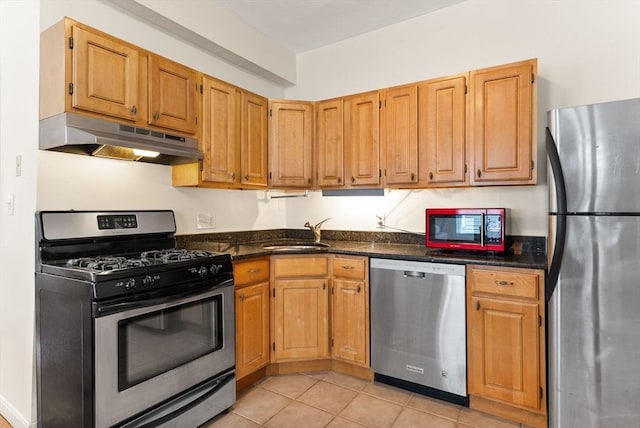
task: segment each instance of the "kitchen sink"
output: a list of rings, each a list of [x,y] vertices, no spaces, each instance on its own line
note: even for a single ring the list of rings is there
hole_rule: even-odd
[[[265,250],[282,251],[311,250],[318,250],[325,249],[331,246],[325,243],[321,243],[302,241],[278,241],[280,242],[269,243],[262,246]]]

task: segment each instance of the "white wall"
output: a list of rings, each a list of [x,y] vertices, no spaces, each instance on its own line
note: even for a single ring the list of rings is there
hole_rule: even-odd
[[[216,214],[217,231],[301,226],[307,220],[314,222],[330,216],[327,229],[375,230],[376,214],[387,214],[388,225],[421,232],[424,207],[490,205],[513,208],[512,234],[546,235],[546,185],[522,188],[454,189],[388,192],[386,197],[323,198],[315,191],[309,197],[270,201],[264,192],[171,188],[170,167],[140,164],[37,151],[38,33],[66,15],[111,34],[265,96],[316,100],[534,57],[539,59],[538,100],[538,133],[541,137],[545,111],[555,107],[640,96],[640,1],[549,1],[470,0],[428,15],[298,56],[297,86],[287,90],[215,58],[143,22],[97,0],[0,1],[0,202],[0,332],[0,411],[17,428],[35,422],[33,376],[33,280],[34,258],[33,214],[35,209],[101,209],[168,208],[176,210],[179,233],[195,233],[195,216],[202,211]],[[7,215],[4,199],[12,192],[16,199],[15,216]],[[15,156],[22,155],[22,176],[15,177]],[[545,163],[540,137],[539,164]]]
[[[0,202],[0,297],[0,411],[14,427],[26,427],[32,421],[33,413],[32,387],[34,326],[34,213],[36,201],[36,152],[38,136],[38,66],[39,30],[38,25],[39,3],[26,1],[0,1]],[[13,215],[9,215],[5,203],[7,197],[13,193],[15,199],[15,209]],[[16,177],[16,156],[21,156],[22,162],[21,175]]]
[[[397,200],[405,200],[389,216],[387,224],[419,232],[424,230],[424,208],[431,207],[503,206],[511,209],[511,234],[547,236],[546,157],[543,146],[547,111],[558,107],[640,97],[640,0],[517,0],[468,0],[451,7],[299,55],[298,60],[298,85],[286,90],[286,98],[317,100],[443,76],[479,68],[538,57],[538,161],[539,185],[530,187],[453,190],[394,191],[384,198],[323,198],[318,196],[305,200],[291,201],[287,206],[287,226],[294,227],[309,216],[319,220],[327,216],[334,218],[324,227],[368,229],[375,225],[375,215],[394,209]]]

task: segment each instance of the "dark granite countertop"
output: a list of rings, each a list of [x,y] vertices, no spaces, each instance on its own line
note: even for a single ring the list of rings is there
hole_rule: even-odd
[[[536,237],[512,237],[514,244],[510,250],[503,253],[483,253],[468,251],[450,251],[427,249],[424,244],[424,237],[401,233],[375,232],[357,232],[323,231],[323,243],[329,247],[306,249],[268,250],[263,246],[276,242],[280,243],[311,242],[308,230],[285,229],[281,230],[220,233],[176,236],[178,247],[226,253],[231,255],[233,259],[238,260],[262,256],[285,254],[341,254],[416,261],[462,264],[479,264],[523,268],[546,269],[547,265],[544,238]]]

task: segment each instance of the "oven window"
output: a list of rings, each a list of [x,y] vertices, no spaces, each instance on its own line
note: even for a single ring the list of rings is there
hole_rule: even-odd
[[[429,218],[430,224],[430,240],[436,242],[480,243],[481,239],[481,226],[482,216],[478,214],[458,214],[454,215],[444,215],[432,216]]]
[[[118,390],[123,390],[222,348],[223,344],[222,305],[222,295],[217,295],[212,297],[122,320],[118,324]]]

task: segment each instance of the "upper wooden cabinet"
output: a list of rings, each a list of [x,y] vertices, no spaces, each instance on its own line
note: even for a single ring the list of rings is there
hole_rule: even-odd
[[[70,47],[72,62],[69,91],[72,108],[91,111],[117,117],[122,119],[135,121],[140,104],[138,89],[139,50],[119,41],[87,30],[77,26],[71,26]]]
[[[205,75],[203,82],[202,119],[201,146],[204,155],[202,174],[202,180],[207,181],[225,183],[236,183],[239,177],[240,159],[238,132],[239,119],[238,100],[238,91],[236,87],[209,77]]]
[[[148,96],[149,108],[149,114],[148,123],[152,125],[181,131],[190,134],[194,134],[196,130],[196,96],[198,85],[196,81],[197,77],[196,71],[185,66],[153,54],[148,55],[148,68],[149,90]]]
[[[536,169],[535,108],[535,97],[534,83],[537,70],[536,59],[473,71],[470,74],[471,117],[470,121],[471,155],[470,159],[471,177],[471,184],[480,185],[536,184],[537,179]]]
[[[313,135],[314,131],[313,106],[311,102],[297,101],[270,101],[269,106],[269,183],[271,187],[280,188],[310,188],[312,184],[313,152]]]
[[[382,90],[381,129],[382,148],[381,152],[384,174],[384,184],[391,187],[401,185],[412,185],[418,183],[418,85],[408,85]]]
[[[467,75],[463,74],[440,79],[431,80],[423,82],[418,86],[419,110],[420,162],[420,183],[430,187],[446,186],[451,187],[468,185],[467,173],[466,126],[467,109],[466,94]]]
[[[74,112],[109,118],[147,128],[166,129],[189,135],[196,135],[196,95],[198,87],[196,71],[70,19],[66,18],[41,33],[40,87],[40,118],[46,118],[62,112]]]
[[[173,186],[193,186],[227,188],[264,188],[267,184],[267,119],[268,103],[267,99],[241,89],[235,86],[205,75],[203,81],[200,139],[200,146],[205,158],[201,163],[174,165],[172,172]]]
[[[335,99],[318,102],[316,106],[317,127],[316,146],[316,167],[317,185],[322,188],[327,187],[343,187],[345,183],[344,176],[344,138],[343,99]]]
[[[242,90],[240,101],[241,116],[240,147],[241,175],[240,182],[243,187],[258,188],[263,188],[267,186],[268,180],[268,100],[258,95]]]
[[[345,140],[345,148],[348,184],[352,187],[379,187],[381,183],[379,124],[380,96],[378,91],[374,91],[344,98]]]

